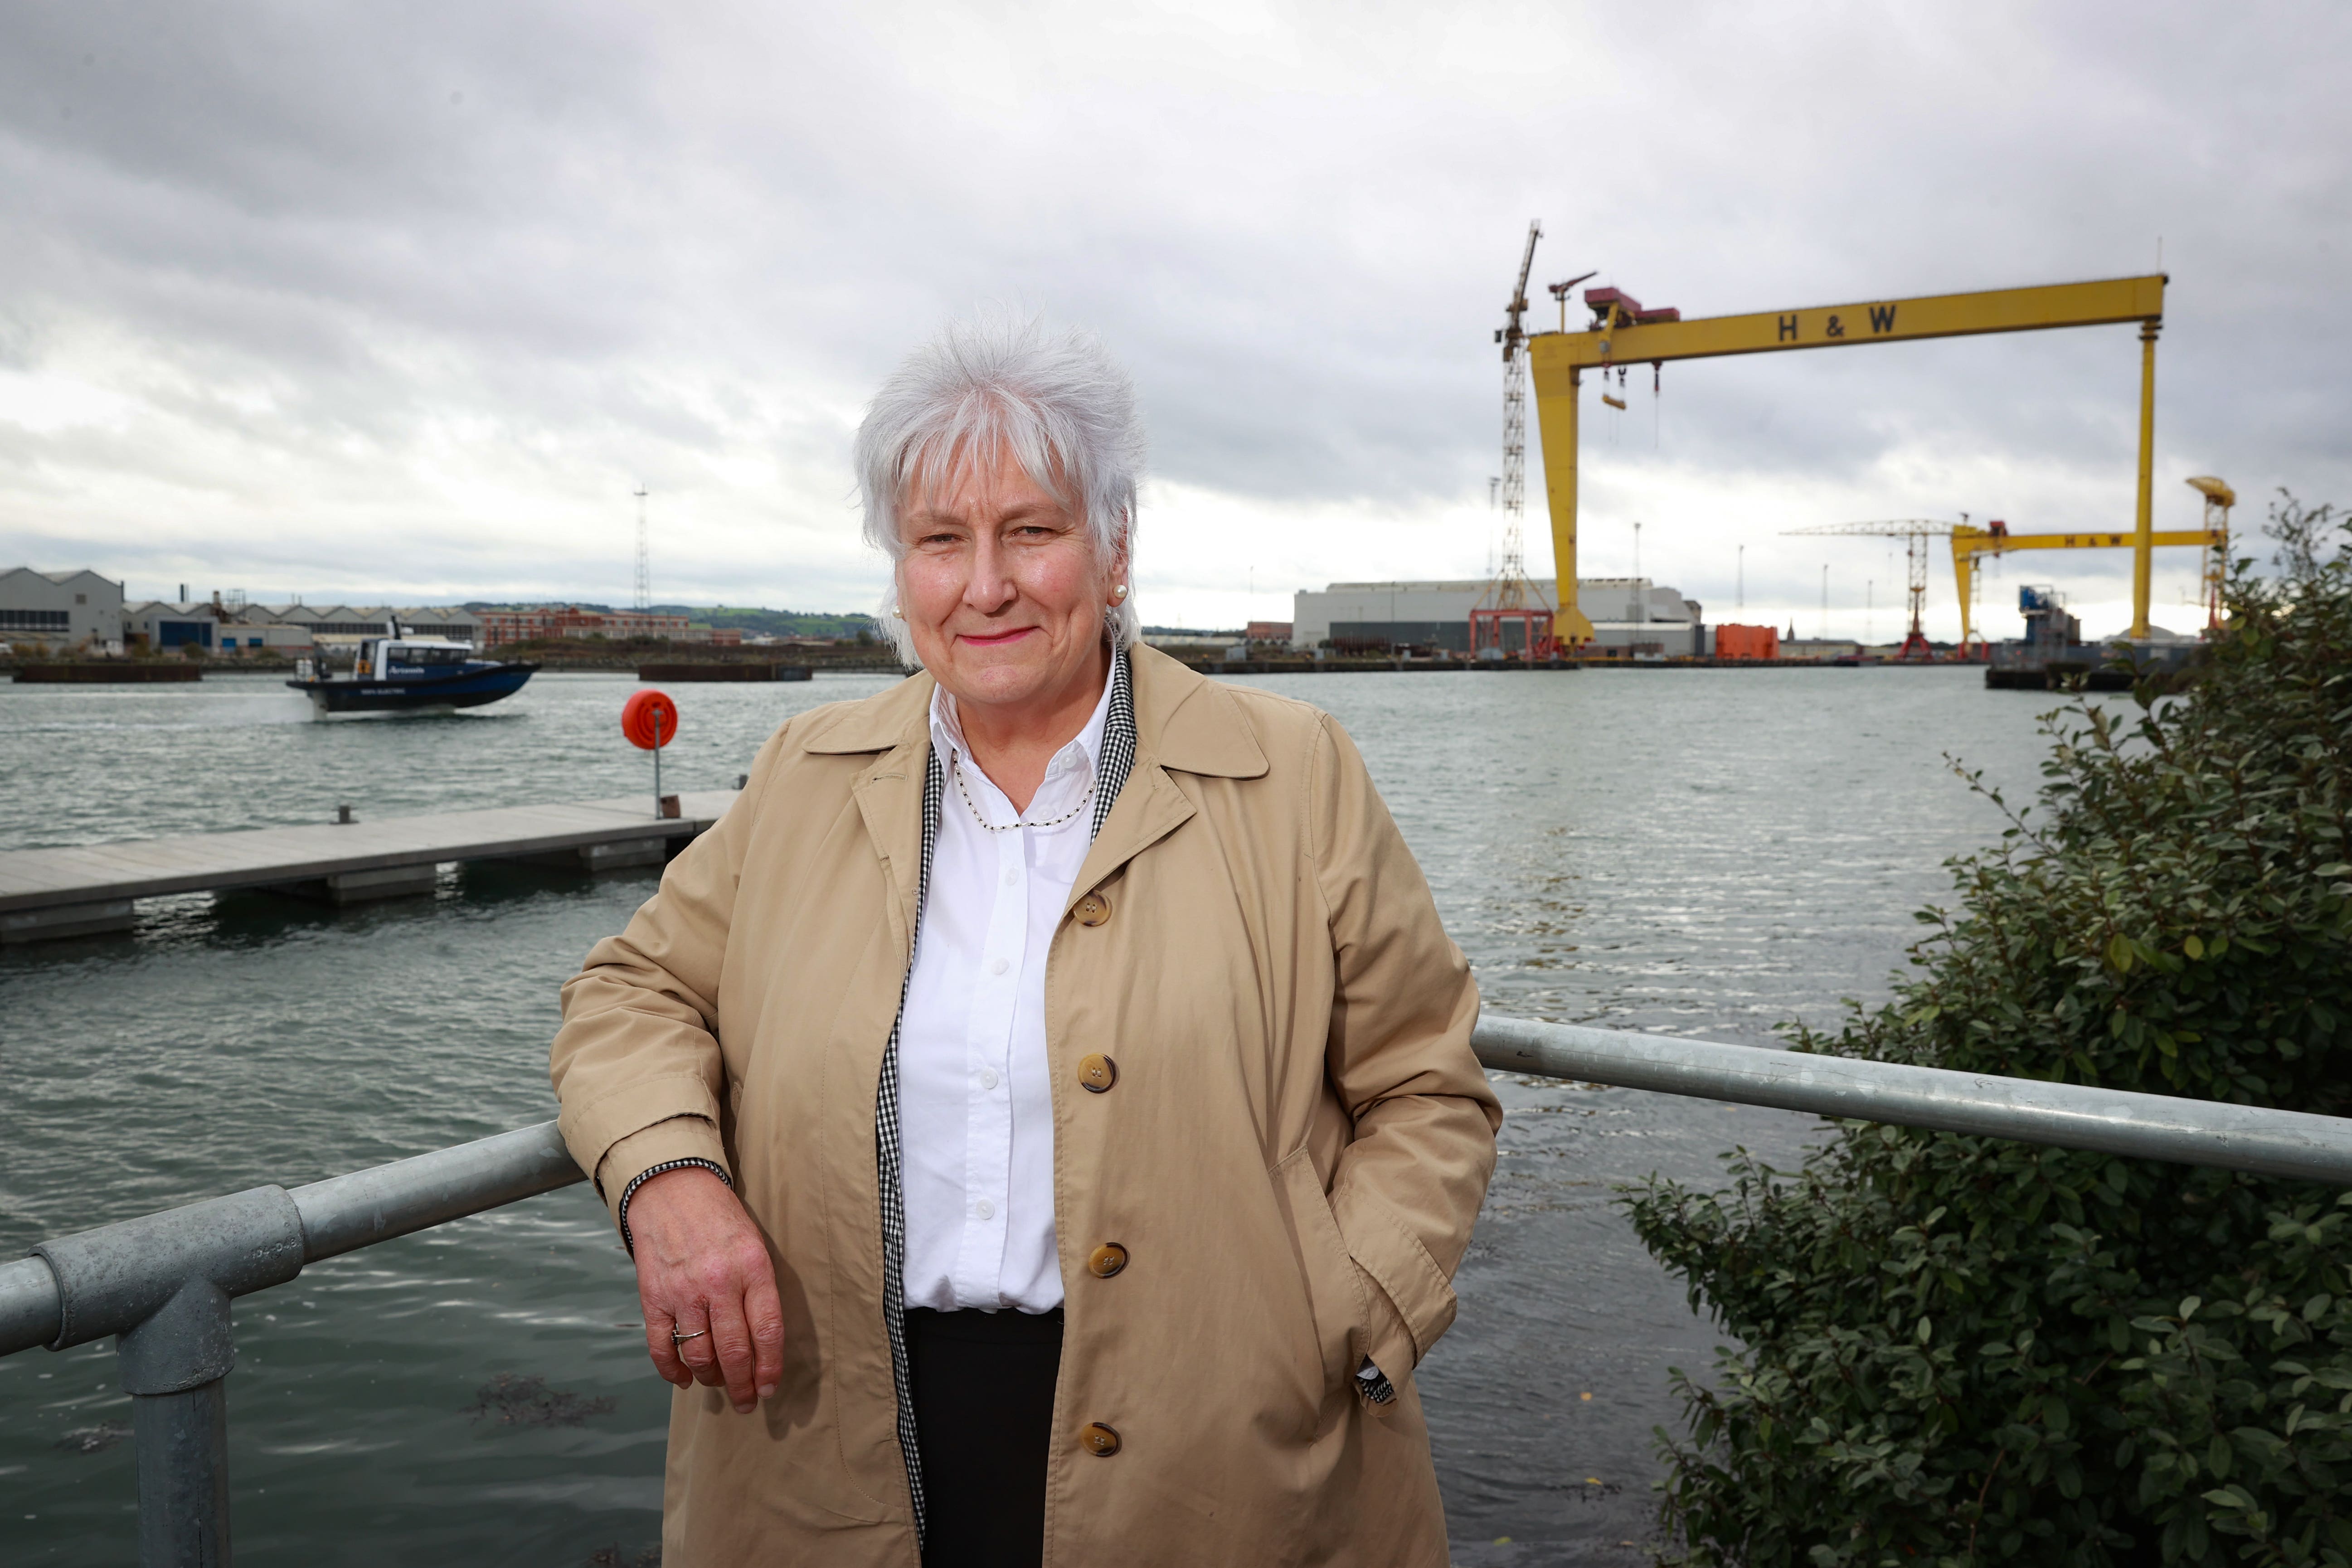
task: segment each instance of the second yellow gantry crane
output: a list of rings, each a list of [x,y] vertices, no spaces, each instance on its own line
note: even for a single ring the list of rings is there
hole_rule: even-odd
[[[2143,532],[2011,533],[2000,521],[1984,529],[1964,524],[1950,527],[1950,542],[1960,609],[1962,657],[1967,656],[1971,644],[1974,577],[1977,559],[2021,550],[2129,548],[2144,552],[2150,548],[2192,546],[2203,548],[2202,597],[2208,634],[2221,628],[2223,577],[2226,573],[2230,512],[2237,500],[2231,488],[2216,477],[2198,476],[2185,481],[2205,497],[2204,528],[2194,530],[2147,531]],[[2135,565],[2137,636],[2147,636],[2144,577]]]

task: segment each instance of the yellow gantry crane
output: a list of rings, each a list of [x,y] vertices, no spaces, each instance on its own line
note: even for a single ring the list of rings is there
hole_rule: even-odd
[[[2135,574],[2135,637],[2147,636],[2145,566],[2148,548],[2198,545],[2204,550],[2203,598],[2209,632],[2220,629],[2222,584],[2227,569],[2229,514],[2237,498],[2224,480],[2203,475],[2186,480],[2205,498],[2205,527],[2196,530],[2021,534],[2009,532],[2000,521],[1984,529],[1963,524],[1951,527],[1951,547],[1961,616],[1961,654],[1967,655],[1971,642],[1974,575],[1976,558],[2021,550],[2129,548],[2141,552]]]
[[[2128,537],[2135,551],[2133,638],[2147,637],[2154,545],[2152,478],[2155,346],[2161,322],[2166,276],[2160,275],[1885,300],[1683,321],[1677,310],[1646,310],[1617,288],[1587,289],[1583,299],[1594,316],[1591,328],[1571,333],[1566,327],[1567,285],[1554,288],[1563,308],[1561,331],[1531,334],[1527,342],[1546,472],[1559,590],[1555,637],[1565,645],[1590,641],[1594,630],[1576,606],[1579,404],[1584,374],[1674,360],[2138,321],[2142,364],[2136,527]]]

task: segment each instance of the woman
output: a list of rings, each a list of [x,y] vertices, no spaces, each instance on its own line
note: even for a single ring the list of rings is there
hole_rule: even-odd
[[[1412,1372],[1454,1314],[1451,1283],[1490,1173],[1499,1110],[1469,1049],[1475,986],[1355,749],[1332,720],[1300,702],[1210,682],[1142,645],[1128,581],[1142,441],[1129,384],[1091,339],[990,326],[953,331],[910,358],[877,396],[856,442],[868,537],[895,561],[888,625],[923,672],[878,696],[798,715],[766,742],[735,806],[669,866],[657,894],[568,982],[551,1065],[566,1137],[634,1249],[651,1359],[675,1385],[663,1532],[669,1568],[754,1564],[1444,1564],[1444,1520]]]

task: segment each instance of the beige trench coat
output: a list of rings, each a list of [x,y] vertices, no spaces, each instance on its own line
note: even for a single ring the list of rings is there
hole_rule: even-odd
[[[1078,875],[1049,954],[1045,1000],[1053,1087],[1055,1218],[1067,1322],[1049,1464],[1045,1563],[1056,1568],[1337,1563],[1439,1568],[1446,1560],[1443,1514],[1412,1371],[1455,1314],[1451,1283],[1491,1173],[1500,1111],[1467,1043],[1478,1004],[1466,965],[1351,742],[1330,718],[1297,701],[1210,681],[1142,647],[1131,658],[1139,746],[1131,773]],[[877,1088],[915,936],[930,678],[919,675],[876,697],[798,715],[770,739],[731,810],[670,865],[655,897],[567,983],[551,1068],[569,1147],[611,1205],[634,1175],[662,1160],[698,1154],[724,1164],[772,1251],[785,1310],[784,1372],[780,1390],[747,1416],[699,1386],[675,1394],[665,1492],[664,1562],[671,1568],[918,1564],[886,1326],[876,1138]],[[1371,1406],[1353,1390],[1365,1354],[1394,1381],[1395,1401]],[[1080,1086],[1081,1058],[1110,1056],[1117,1080],[1105,1093]],[[1130,1262],[1110,1279],[1084,1264],[1102,1242],[1122,1244]],[[1120,1435],[1109,1458],[1079,1447],[1089,1422]],[[1072,912],[1090,892],[1108,907],[1094,924]]]

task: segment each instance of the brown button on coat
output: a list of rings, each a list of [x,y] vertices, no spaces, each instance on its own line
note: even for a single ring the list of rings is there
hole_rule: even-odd
[[[1054,1100],[1055,1217],[1067,1316],[1047,1484],[1046,1565],[1336,1564],[1438,1568],[1446,1561],[1443,1515],[1412,1371],[1454,1316],[1451,1282],[1491,1173],[1499,1109],[1467,1045],[1477,1000],[1464,958],[1442,931],[1427,886],[1344,731],[1318,710],[1262,691],[1213,683],[1143,647],[1130,656],[1139,745],[1132,770],[1076,881],[1048,957],[1045,1006]],[[788,1563],[916,1568],[918,1553],[887,1339],[875,1126],[878,1079],[915,935],[931,679],[919,675],[876,697],[796,716],[766,744],[738,802],[667,869],[658,893],[568,982],[551,1068],[570,1149],[613,1204],[634,1175],[662,1160],[697,1154],[725,1164],[775,1258],[787,1322],[782,1385],[748,1416],[701,1387],[676,1394],[669,1437],[663,1553],[670,1568]],[[1352,1374],[1368,1354],[1398,1389],[1382,1406],[1360,1399]],[[1130,1258],[1108,1279],[1087,1259],[1110,1237]]]

